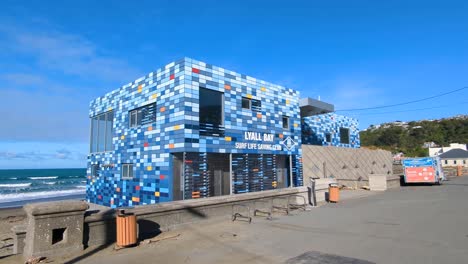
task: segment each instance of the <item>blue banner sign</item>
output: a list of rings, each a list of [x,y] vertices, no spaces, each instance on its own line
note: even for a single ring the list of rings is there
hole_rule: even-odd
[[[403,162],[403,166],[406,167],[418,167],[433,166],[433,159],[431,158],[411,158],[409,159],[404,159]]]

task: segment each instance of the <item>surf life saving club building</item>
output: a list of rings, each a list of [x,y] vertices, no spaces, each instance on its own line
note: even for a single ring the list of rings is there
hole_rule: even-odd
[[[263,81],[189,58],[183,58],[90,102],[91,131],[90,152],[88,158],[87,201],[113,207],[129,206],[252,192],[303,185],[301,153],[301,116],[298,91]]]

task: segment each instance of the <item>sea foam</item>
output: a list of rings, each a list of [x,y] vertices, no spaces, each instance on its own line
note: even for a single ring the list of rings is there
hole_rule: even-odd
[[[28,177],[29,179],[33,180],[37,180],[52,179],[56,179],[59,177],[57,176],[45,176],[43,177]]]
[[[20,183],[16,184],[0,184],[0,188],[22,188],[31,186],[31,183]]]
[[[56,197],[72,195],[85,194],[85,190],[83,189],[76,189],[72,190],[52,191],[35,192],[25,193],[20,193],[0,194],[0,203],[11,202],[26,200],[27,200]]]

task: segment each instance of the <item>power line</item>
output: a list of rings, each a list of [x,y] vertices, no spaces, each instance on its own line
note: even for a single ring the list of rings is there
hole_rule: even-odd
[[[408,104],[415,103],[423,101],[432,99],[443,96],[460,91],[465,89],[468,88],[467,86],[461,88],[447,92],[428,97],[416,100],[400,103],[389,105],[380,106],[363,108],[345,109],[334,110],[336,111],[334,112],[353,111],[359,111],[366,110],[379,109],[392,107],[404,105]]]
[[[416,109],[412,109],[397,111],[379,112],[375,112],[356,114],[357,115],[372,115],[385,114],[400,113],[405,112],[409,112],[425,110],[438,109],[438,108],[453,107],[454,105],[455,104],[464,104],[468,103],[468,101],[464,101],[466,102],[460,102],[452,104],[448,105],[437,106],[433,107],[422,108]]]

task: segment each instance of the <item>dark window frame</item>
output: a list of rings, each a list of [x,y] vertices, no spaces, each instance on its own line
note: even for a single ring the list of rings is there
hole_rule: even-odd
[[[251,99],[246,97],[242,97],[241,102],[242,109],[244,109],[251,110],[252,104],[252,103]],[[246,107],[244,106],[244,102],[248,102],[248,107]]]
[[[343,144],[350,144],[350,129],[348,128],[342,127],[341,126],[339,130],[340,134],[340,143]],[[346,137],[343,137],[343,135],[346,135]]]
[[[289,116],[284,116],[283,114],[282,119],[282,128],[285,129],[289,129],[290,125],[289,122],[289,118],[290,120]],[[286,123],[285,121],[286,119]]]
[[[149,104],[147,104],[143,106],[133,109],[128,112],[129,118],[128,116],[129,124],[129,128],[137,128],[137,127],[149,124],[156,122],[156,118],[157,114],[156,112],[157,106],[155,102]],[[143,116],[142,111],[145,109],[149,109],[150,107],[152,108],[154,117],[143,123]]]
[[[253,111],[257,112],[261,112],[261,109],[262,105],[260,100],[250,98],[246,97],[242,97],[241,100],[241,105],[242,109],[250,110]],[[248,101],[248,106],[246,107],[244,103],[247,103]]]
[[[331,133],[325,133],[325,142],[330,143],[332,142],[332,138]]]
[[[225,105],[225,94],[222,92],[216,90],[203,87],[199,87],[199,133],[201,136],[224,137],[225,133],[225,115],[224,111]],[[215,97],[219,97],[220,102],[215,102],[209,98],[210,96]]]
[[[99,175],[100,169],[100,165],[98,164],[92,164],[91,167],[91,176],[94,177],[98,177]]]

